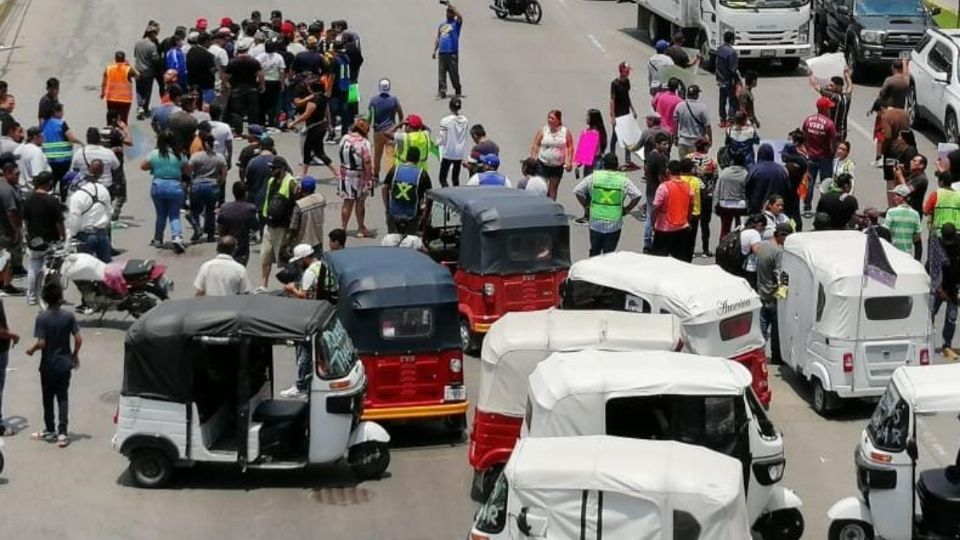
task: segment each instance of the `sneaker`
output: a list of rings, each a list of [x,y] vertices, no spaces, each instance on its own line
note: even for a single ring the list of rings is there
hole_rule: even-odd
[[[710,250],[704,250],[701,255],[704,258],[709,258],[714,257],[714,253],[709,251]]]
[[[960,355],[956,352],[949,346],[944,346],[941,354],[943,357],[951,361],[954,361],[960,358]]]
[[[70,444],[70,440],[67,434],[59,434],[56,438],[56,443],[59,448],[64,448]]]
[[[76,308],[76,313],[83,315],[93,315],[96,311],[92,306],[82,305]]]
[[[172,243],[174,248],[174,250],[177,254],[181,254],[185,252],[185,247],[181,238],[175,238]]]
[[[37,299],[35,298],[27,298],[26,302],[28,306],[36,306],[38,303]]]
[[[871,162],[872,166],[876,168],[882,168],[883,166],[883,160],[882,158],[878,158]]]
[[[289,388],[285,390],[281,391],[279,395],[284,398],[296,398],[305,396],[307,392],[304,392],[297,388],[295,384]]]
[[[251,291],[251,294],[262,294],[267,292],[267,288],[263,286],[258,286]]]
[[[164,243],[160,240],[154,239],[149,242],[149,246],[151,247],[158,248],[162,248]]]
[[[575,223],[582,224],[588,223],[589,219],[588,217],[584,216],[574,219]]]
[[[192,235],[190,241],[191,244],[195,243],[199,243],[202,237],[202,231],[198,230],[195,230]]]
[[[21,288],[12,285],[8,285],[1,289],[6,295],[11,296],[23,296],[25,293],[25,289]]]

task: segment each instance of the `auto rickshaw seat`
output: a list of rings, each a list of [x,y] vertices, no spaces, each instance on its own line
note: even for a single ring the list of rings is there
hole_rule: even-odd
[[[273,423],[295,420],[306,415],[308,407],[307,401],[295,400],[268,399],[261,402],[254,411],[252,418],[254,422]]]
[[[130,259],[125,264],[122,274],[125,279],[136,278],[149,275],[156,263],[152,260],[134,259]]]
[[[921,504],[923,519],[927,527],[941,534],[956,534],[960,525],[960,483],[952,482],[948,476],[946,468],[936,468],[923,471],[917,484],[917,489]]]

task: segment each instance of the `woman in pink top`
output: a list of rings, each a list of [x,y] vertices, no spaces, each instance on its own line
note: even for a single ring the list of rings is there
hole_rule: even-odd
[[[675,78],[671,78],[668,83],[668,90],[657,93],[652,100],[652,106],[659,115],[662,121],[662,126],[673,135],[676,135],[677,127],[674,118],[674,112],[678,105],[683,102],[683,98],[679,95],[680,81]]]

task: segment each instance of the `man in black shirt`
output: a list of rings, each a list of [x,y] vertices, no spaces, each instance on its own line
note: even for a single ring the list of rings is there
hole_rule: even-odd
[[[897,184],[906,184],[910,189],[910,194],[907,198],[908,204],[922,216],[924,199],[929,185],[929,181],[925,172],[928,163],[927,159],[924,155],[918,154],[911,158],[909,165],[909,171],[905,171],[900,163],[895,169],[895,179]]]
[[[646,203],[643,253],[652,253],[654,236],[653,217],[653,203],[657,189],[662,181],[667,177],[667,166],[671,144],[671,136],[661,133],[654,136],[654,149],[646,155],[644,177],[646,185],[645,190]]]
[[[229,94],[228,109],[229,122],[235,133],[241,133],[243,129],[243,122],[245,117],[252,121],[258,117],[259,111],[259,92],[264,86],[264,77],[263,70],[259,62],[248,54],[251,42],[242,38],[237,43],[237,55],[229,63],[223,75],[223,92]]]
[[[834,121],[839,140],[843,141],[847,140],[847,129],[848,117],[854,88],[849,67],[844,69],[844,77],[833,76],[822,88],[812,71],[808,71],[808,75],[811,86],[821,95],[830,99],[834,106],[829,111],[828,116]]]
[[[616,129],[616,118],[630,114],[636,119],[637,114],[634,108],[629,94],[631,87],[629,77],[632,69],[629,63],[621,62],[618,67],[618,77],[610,83],[610,96],[609,111],[611,126],[610,152],[615,152],[618,139]],[[624,149],[625,168],[629,170],[635,170],[636,166],[632,162],[630,150]]]
[[[841,191],[831,191],[822,195],[816,209],[817,214],[823,213],[829,216],[830,230],[847,230],[858,208],[858,201],[850,193],[852,186],[852,178],[849,174],[843,173],[834,180],[834,186]]]
[[[35,189],[26,199],[23,206],[23,215],[26,231],[28,256],[27,265],[27,291],[26,296],[28,305],[36,305],[39,292],[39,282],[38,278],[43,267],[43,258],[46,248],[52,243],[61,241],[65,238],[63,207],[58,198],[51,193],[55,181],[52,173],[45,171],[38,174],[34,179]]]
[[[247,190],[245,182],[234,182],[232,189],[235,200],[223,204],[220,209],[217,220],[218,230],[221,238],[227,235],[235,237],[237,244],[236,249],[232,255],[235,261],[245,266],[249,258],[249,246],[251,233],[258,229],[257,209],[255,205],[247,201]]]
[[[197,87],[204,103],[208,104],[213,103],[216,67],[214,55],[208,49],[211,41],[210,34],[202,33],[198,37],[197,44],[191,47],[186,56],[186,63],[191,85]]]
[[[318,42],[317,38],[313,36],[309,36],[306,41],[306,46],[307,50],[299,53],[295,57],[291,69],[294,74],[319,76],[324,61],[322,56],[318,51]]]
[[[53,114],[54,105],[59,102],[58,99],[60,88],[60,84],[58,78],[49,78],[46,83],[46,93],[40,98],[38,108],[38,125],[42,127],[43,123]]]

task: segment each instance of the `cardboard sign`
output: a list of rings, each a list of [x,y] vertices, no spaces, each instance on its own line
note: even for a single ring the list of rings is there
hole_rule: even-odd
[[[844,53],[830,53],[807,59],[805,63],[822,87],[833,77],[842,77],[844,71],[847,66]]]
[[[579,136],[574,159],[576,165],[583,166],[593,166],[599,142],[599,132],[592,130],[584,130]]]
[[[616,118],[615,130],[618,138],[618,143],[621,147],[632,146],[636,144],[640,139],[641,131],[636,119],[632,115],[628,114]]]

